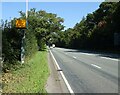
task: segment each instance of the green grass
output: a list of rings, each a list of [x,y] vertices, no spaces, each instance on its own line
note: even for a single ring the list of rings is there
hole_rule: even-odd
[[[17,69],[16,71],[12,71],[9,75],[9,72],[8,75],[4,75],[5,79],[3,80],[6,80],[2,83],[4,84],[3,87],[3,92],[6,93],[46,93],[45,86],[46,83],[49,75],[49,71],[47,61],[48,63],[47,58],[47,52],[45,51],[39,51],[41,52],[37,52],[29,62],[22,65],[21,68]]]

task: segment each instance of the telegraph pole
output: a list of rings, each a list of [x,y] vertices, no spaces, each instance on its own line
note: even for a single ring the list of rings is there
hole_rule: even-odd
[[[26,0],[26,19],[17,19],[16,22],[16,28],[21,29],[22,38],[21,41],[21,55],[20,56],[21,60],[21,64],[23,64],[25,59],[25,29],[27,29],[28,25],[28,20],[27,22],[28,14],[28,0]]]
[[[25,30],[21,31],[23,32],[22,44],[21,49],[21,62],[23,65],[25,58]],[[28,0],[26,0],[26,30],[28,26],[28,20],[27,22],[28,14]]]
[[[24,63],[25,55],[25,47],[24,49],[25,45],[25,30],[24,29],[21,31],[23,35],[22,34],[23,38],[22,36],[21,47],[21,63],[23,64]]]
[[[27,23],[28,13],[28,0],[26,0],[26,21]]]
[[[25,30],[21,31],[23,32],[22,44],[21,49],[21,62],[23,65],[25,58],[25,47],[24,49],[25,45]],[[28,19],[27,21],[28,17],[28,0],[26,0],[26,30],[28,26]]]

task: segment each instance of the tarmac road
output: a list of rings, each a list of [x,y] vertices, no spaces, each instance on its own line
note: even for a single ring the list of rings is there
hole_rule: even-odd
[[[51,51],[53,54],[56,60],[63,72],[74,93],[118,93],[118,60],[116,55],[108,55],[99,53],[84,51],[80,51],[71,49],[57,48],[52,48]],[[115,58],[112,58],[113,57]]]

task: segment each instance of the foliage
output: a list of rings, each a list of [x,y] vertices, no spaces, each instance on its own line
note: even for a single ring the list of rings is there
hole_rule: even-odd
[[[44,93],[45,95],[46,91],[44,87],[46,82],[49,75],[49,71],[47,62],[46,57],[47,59],[47,52],[45,51],[41,51],[34,54],[34,56],[30,59],[32,60],[29,60],[27,64],[23,64],[23,65],[18,64],[16,65],[17,71],[15,68],[11,73],[7,73],[3,74],[2,78],[3,86],[2,92],[5,93],[39,93],[37,94]]]
[[[28,27],[30,28],[28,28],[35,36],[37,40],[37,44],[39,48],[39,50],[45,49],[44,48],[45,44],[49,41],[50,37],[50,36],[53,32],[57,32],[63,29],[64,27],[62,24],[63,21],[65,21],[61,18],[59,16],[58,18],[56,14],[48,13],[47,12],[42,10],[37,12],[36,13],[35,9],[30,9],[32,10],[27,13],[29,13],[28,22]],[[21,15],[25,13],[21,12]]]
[[[82,17],[84,18],[72,28],[70,29],[65,30],[64,32],[60,32],[58,38],[57,42],[56,40],[56,45],[63,47],[73,48],[84,49],[117,49],[114,45],[114,34],[115,32],[119,32],[120,28],[120,2],[104,2],[100,4],[99,8],[92,13],[89,13],[86,17]]]
[[[20,31],[18,31],[13,27],[11,27],[9,26],[10,22],[9,24],[6,20],[5,23],[5,25],[2,31],[2,53],[5,61],[7,61],[9,63],[15,63],[17,59],[18,60],[19,60],[20,46],[20,39],[21,35],[20,37]],[[11,24],[13,24],[12,22]]]
[[[66,29],[68,30],[63,31],[64,27],[62,23],[63,23],[64,19],[60,17],[59,17],[55,14],[51,13],[47,13],[47,12],[43,10],[37,11],[33,8],[28,12],[27,25],[27,29],[25,29],[25,42],[24,40],[25,54],[26,58],[30,58],[37,50],[44,50],[45,47],[47,43],[47,45],[56,44],[56,46],[69,48],[88,49],[117,49],[114,45],[114,33],[119,33],[120,27],[120,2],[104,2],[100,4],[99,8],[92,13],[90,13],[72,28]],[[23,35],[20,29],[16,29],[15,26],[15,20],[18,18],[15,18],[9,22],[8,21],[2,22],[0,29],[2,32],[3,37],[2,38],[2,48],[4,59],[4,60],[8,65],[9,63],[13,64],[20,60],[21,46],[21,42]],[[26,19],[25,14],[24,12],[20,11],[20,18],[18,19]]]
[[[8,22],[7,19],[5,22],[1,20],[2,26],[1,28],[3,37],[2,38],[2,46],[3,44],[2,50],[3,48],[4,63],[11,64],[17,63],[16,62],[21,60],[20,55],[21,57],[21,49],[22,39],[24,35],[23,31],[25,31],[25,36],[24,45],[23,45],[25,49],[25,58],[29,59],[38,49],[41,50],[43,50],[48,43],[50,39],[52,34],[56,32],[60,31],[65,28],[64,27],[62,24],[64,20],[62,19],[64,18],[57,17],[57,15],[56,14],[48,13],[45,11],[44,10],[36,11],[35,8],[31,9],[28,12],[27,25],[27,29],[16,29],[15,24],[16,19],[26,19],[25,14],[24,12],[20,11],[20,18],[15,18],[12,20]]]

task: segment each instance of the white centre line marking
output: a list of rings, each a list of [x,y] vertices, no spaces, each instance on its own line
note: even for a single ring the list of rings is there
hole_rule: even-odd
[[[120,59],[111,58],[105,57],[99,57],[102,58],[110,60],[117,61]],[[79,53],[81,54],[94,56],[99,55],[97,54],[85,53]]]
[[[93,66],[97,68],[101,69],[101,67],[94,64],[90,64]]]
[[[95,57],[95,54],[89,53],[79,53],[81,54],[88,55],[92,55],[93,56],[94,55]]]
[[[73,56],[74,59],[77,59],[75,58],[77,57]]]

